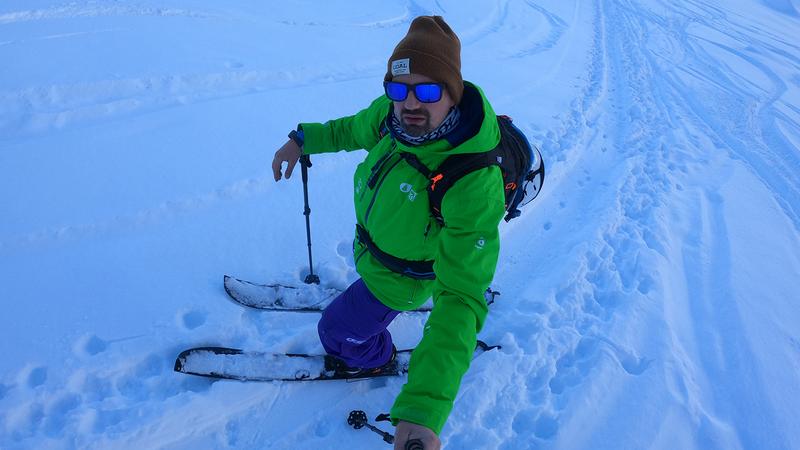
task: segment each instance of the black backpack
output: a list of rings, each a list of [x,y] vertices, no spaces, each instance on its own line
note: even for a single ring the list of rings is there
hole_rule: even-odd
[[[496,148],[486,152],[451,155],[436,170],[429,170],[413,154],[403,153],[404,159],[430,180],[427,188],[431,214],[440,224],[445,224],[441,212],[441,203],[448,189],[464,176],[476,170],[495,165],[499,166],[502,172],[505,194],[506,223],[521,214],[519,208],[533,200],[540,192],[545,176],[545,168],[541,154],[536,147],[531,145],[525,136],[512,122],[510,117],[498,114],[497,118],[500,131],[500,140]]]

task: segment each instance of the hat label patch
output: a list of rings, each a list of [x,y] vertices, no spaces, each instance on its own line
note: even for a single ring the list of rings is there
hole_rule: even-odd
[[[392,76],[405,75],[410,75],[410,61],[411,60],[408,58],[393,61],[391,65],[391,70]]]

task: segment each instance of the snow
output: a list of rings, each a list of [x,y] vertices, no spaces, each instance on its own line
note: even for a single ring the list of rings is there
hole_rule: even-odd
[[[223,374],[230,373],[242,376],[249,376],[253,378],[280,379],[284,377],[291,379],[298,378],[306,378],[320,374],[325,373],[324,359],[319,357],[315,359],[260,352],[252,353],[243,353],[235,355],[221,355],[211,351],[195,351],[181,359],[186,372]]]
[[[450,449],[800,449],[800,175],[800,4],[795,0],[576,1],[466,0],[272,2],[157,0],[5,0],[0,6],[0,325],[0,448],[224,448],[361,449],[388,448],[375,434],[346,425],[350,410],[364,409],[370,417],[389,410],[403,378],[344,383],[246,383],[210,380],[172,372],[174,359],[185,347],[218,345],[268,352],[320,353],[315,314],[261,313],[226,302],[222,274],[258,282],[298,283],[308,270],[299,170],[288,183],[272,181],[271,156],[298,121],[322,121],[356,112],[379,94],[387,56],[417,14],[442,14],[462,38],[464,77],[482,86],[498,112],[509,114],[542,150],[548,175],[541,195],[513,222],[502,225],[502,254],[493,287],[501,293],[479,338],[504,347],[475,358],[441,438]],[[356,278],[350,254],[353,230],[351,174],[363,153],[315,156],[310,183],[315,268],[326,287],[341,289]],[[390,326],[400,348],[418,342],[426,314],[405,314]]]

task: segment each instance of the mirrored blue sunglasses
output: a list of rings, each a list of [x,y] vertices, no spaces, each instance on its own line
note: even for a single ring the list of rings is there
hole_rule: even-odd
[[[419,102],[426,103],[433,103],[437,102],[441,99],[444,87],[443,83],[427,83],[409,84],[392,81],[388,81],[384,83],[385,92],[388,98],[397,102],[405,101],[408,96],[410,90],[413,89],[415,96]]]

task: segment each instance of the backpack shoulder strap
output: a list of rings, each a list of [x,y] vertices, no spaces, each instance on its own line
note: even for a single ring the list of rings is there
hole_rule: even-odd
[[[429,175],[430,182],[428,188],[428,194],[431,212],[434,217],[440,225],[444,225],[444,219],[441,212],[442,201],[446,193],[455,183],[468,174],[480,169],[495,165],[501,164],[497,159],[497,154],[495,149],[487,152],[460,154],[450,156],[435,170]]]
[[[431,215],[435,218],[440,225],[444,225],[444,219],[441,212],[441,205],[445,194],[454,184],[466,175],[474,171],[494,165],[500,165],[498,158],[499,152],[495,149],[486,152],[458,154],[450,156],[436,169],[431,170],[420,161],[416,155],[406,152],[400,154],[406,162],[417,170],[429,180],[427,190]]]
[[[425,165],[420,161],[416,155],[409,152],[400,152],[400,156],[410,165],[422,174],[425,178],[430,178],[432,171]]]

